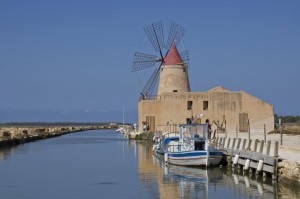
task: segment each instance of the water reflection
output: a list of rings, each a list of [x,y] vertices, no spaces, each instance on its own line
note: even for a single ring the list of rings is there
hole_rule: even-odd
[[[186,167],[171,165],[165,166],[163,159],[163,156],[153,155],[151,144],[142,143],[138,143],[137,146],[139,156],[139,170],[140,176],[144,189],[150,192],[157,189],[160,196],[160,198],[225,198],[223,197],[229,198],[299,198],[299,192],[290,190],[287,194],[287,189],[279,185],[269,177],[258,176],[253,173],[243,173],[241,170],[215,167],[206,169],[204,168]]]
[[[164,165],[163,156],[153,156],[151,143],[128,140],[113,131],[90,131],[73,134],[12,147],[0,148],[0,187],[1,197],[6,198],[119,198],[160,198],[164,199],[181,198],[285,198],[300,198],[299,190],[286,187],[274,183],[271,178],[265,178],[251,174],[244,174],[239,170],[215,167],[207,169],[183,167],[171,165],[167,167]]]

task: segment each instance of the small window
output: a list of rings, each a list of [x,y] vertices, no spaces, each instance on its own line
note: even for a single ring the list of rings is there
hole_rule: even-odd
[[[203,101],[203,110],[208,110],[208,101]]]
[[[186,118],[186,122],[187,124],[191,124],[193,120],[192,118]]]
[[[192,109],[193,101],[187,101],[187,110],[191,110]]]
[[[178,92],[178,90],[173,90],[173,92]]]

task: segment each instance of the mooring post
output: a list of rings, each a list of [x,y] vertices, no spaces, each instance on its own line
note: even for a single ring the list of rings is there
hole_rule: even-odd
[[[271,143],[270,139],[267,143],[266,154],[267,155],[269,156],[270,154],[270,149]]]
[[[253,151],[256,152],[257,152],[257,146],[259,141],[260,140],[256,139],[254,144],[254,148]]]
[[[250,122],[248,118],[248,138],[250,141]]]
[[[244,150],[246,146],[246,141],[248,140],[244,139],[243,141],[242,150]]]
[[[240,149],[241,138],[238,138],[237,147],[237,149]]]
[[[224,150],[225,147],[225,144],[226,138],[224,138],[223,141],[222,145]]]
[[[250,150],[251,150],[251,146],[252,140],[248,140],[248,145],[247,149]]]
[[[224,118],[225,128],[225,136],[227,139],[227,130],[226,123],[225,116],[224,114]]]
[[[264,123],[264,141],[266,144],[266,125]]]
[[[238,125],[236,125],[236,139],[238,139]]]
[[[227,147],[227,149],[229,149],[231,138],[228,138]]]
[[[280,143],[282,146],[283,142],[283,138],[282,129],[282,125],[281,118],[279,118],[279,123],[280,137]]]
[[[278,141],[275,142],[274,152],[274,156],[277,157],[278,157],[278,149],[279,148],[278,144],[279,146]]]
[[[234,138],[233,141],[232,145],[232,149],[236,148],[235,147],[236,138]]]
[[[261,140],[259,152],[261,155],[263,153],[264,143],[264,142],[265,141]]]
[[[278,141],[275,142],[274,153],[274,171],[273,180],[276,180],[277,179],[278,161],[278,151],[279,145]]]

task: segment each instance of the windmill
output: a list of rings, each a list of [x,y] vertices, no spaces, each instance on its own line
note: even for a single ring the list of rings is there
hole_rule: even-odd
[[[166,44],[164,40],[164,36],[162,20],[155,22],[148,26],[144,28],[144,30],[154,49],[158,55],[152,55],[144,53],[138,52],[134,54],[133,66],[131,71],[134,72],[146,69],[151,67],[155,67],[155,68],[152,74],[141,92],[142,98],[147,98],[151,96],[159,77],[161,69],[164,65],[171,64],[181,64],[187,70],[189,63],[189,54],[187,50],[185,50],[179,54],[176,45],[180,44],[186,31],[187,30],[172,20]],[[189,82],[188,84],[188,90],[189,88]]]

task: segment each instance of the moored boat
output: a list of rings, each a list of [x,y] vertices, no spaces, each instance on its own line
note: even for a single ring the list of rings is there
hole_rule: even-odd
[[[223,157],[222,151],[220,151],[210,146],[208,136],[208,128],[206,124],[185,124],[178,126],[180,127],[179,136],[177,141],[170,142],[167,146],[166,155],[166,161],[171,164],[177,165],[188,166],[214,166],[219,165]]]

